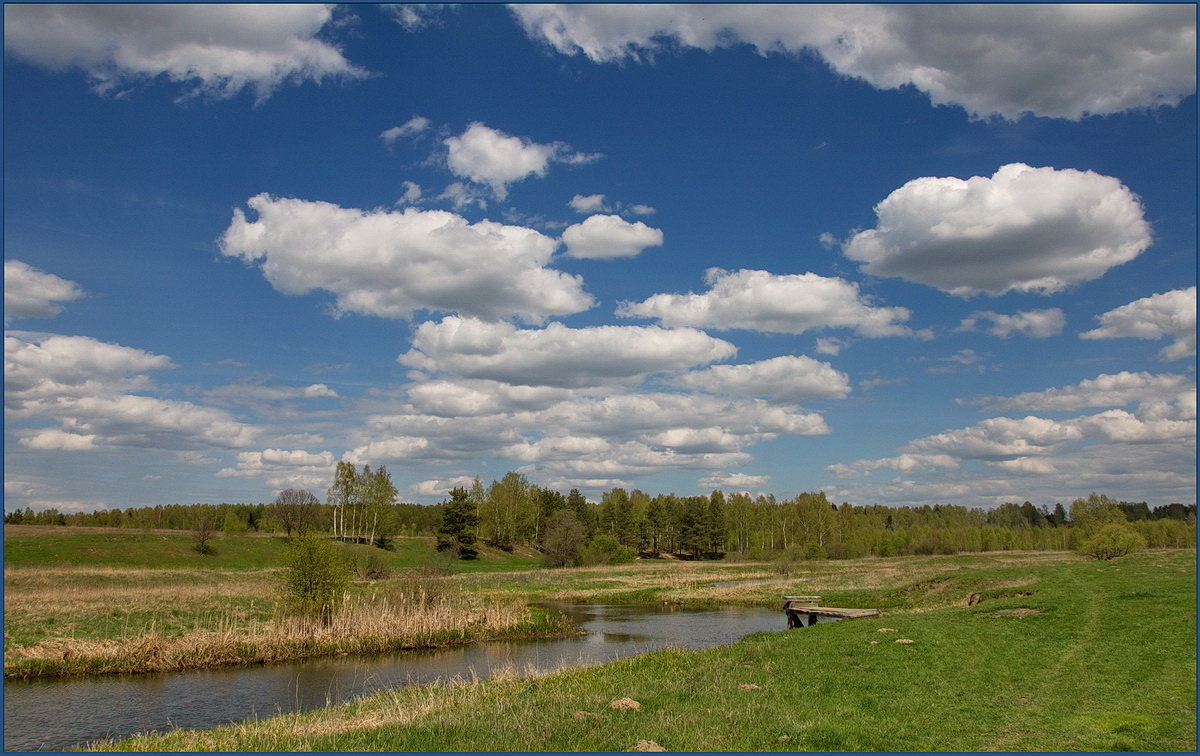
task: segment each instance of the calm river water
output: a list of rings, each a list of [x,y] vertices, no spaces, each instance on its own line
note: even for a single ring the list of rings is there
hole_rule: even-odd
[[[696,649],[731,643],[752,632],[786,629],[786,617],[779,610],[739,607],[702,609],[658,606],[600,605],[554,605],[588,633],[576,638],[520,642],[493,642],[446,650],[406,652],[365,657],[337,657],[271,665],[164,674],[130,675],[4,682],[4,750],[66,750],[100,739],[175,728],[209,728],[246,719],[321,707],[388,688],[460,677],[486,678],[495,670],[512,667],[542,671],[598,664],[666,647]]]

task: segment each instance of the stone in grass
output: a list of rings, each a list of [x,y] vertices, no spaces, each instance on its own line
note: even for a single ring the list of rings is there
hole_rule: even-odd
[[[913,644],[916,642],[910,639],[900,638],[895,641],[895,643],[900,644]]]
[[[762,690],[761,686],[754,684],[740,684],[738,688],[745,690]]]
[[[897,632],[897,629],[882,627],[877,629],[877,632],[883,633],[890,632]]]
[[[668,750],[651,740],[638,740],[635,746],[633,746],[629,751],[652,752],[664,752]]]
[[[612,701],[609,705],[611,709],[620,710],[641,710],[641,704],[633,699],[627,697]]]

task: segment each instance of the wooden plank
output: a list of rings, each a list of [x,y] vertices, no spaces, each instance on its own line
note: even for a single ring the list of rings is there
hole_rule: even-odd
[[[794,602],[812,604],[818,603],[823,598],[820,596],[784,596],[783,598],[785,602]]]
[[[803,613],[814,614],[822,616],[829,616],[849,618],[878,615],[879,611],[875,609],[863,608],[845,608],[825,607],[802,605],[794,605],[790,602],[785,607],[785,611],[793,611],[799,613]]]

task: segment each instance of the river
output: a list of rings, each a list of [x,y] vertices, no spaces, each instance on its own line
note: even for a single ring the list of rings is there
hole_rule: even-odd
[[[517,642],[485,642],[459,648],[304,660],[295,662],[171,673],[5,681],[4,689],[4,750],[62,750],[81,747],[100,739],[175,728],[210,728],[251,718],[314,709],[385,689],[461,677],[484,679],[497,669],[550,671],[570,667],[595,665],[665,647],[698,649],[731,643],[752,632],[784,630],[786,618],[779,610],[744,607],[692,608],[645,605],[584,605],[556,604],[552,607],[567,614],[587,634],[572,638]]]

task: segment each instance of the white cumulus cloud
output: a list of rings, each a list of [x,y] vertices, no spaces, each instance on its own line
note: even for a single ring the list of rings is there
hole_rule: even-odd
[[[762,361],[739,365],[717,365],[683,374],[673,380],[676,384],[712,393],[759,397],[781,402],[798,402],[813,398],[844,398],[851,391],[848,376],[824,362],[801,355],[797,356],[782,356]]]
[[[1004,338],[1017,334],[1031,338],[1046,338],[1060,334],[1066,325],[1065,313],[1060,308],[1050,308],[1037,310],[1021,311],[1011,315],[989,311],[977,311],[962,321],[958,330],[971,331],[980,327],[980,321],[990,321],[991,325],[984,330],[991,335]]]
[[[487,380],[439,380],[408,387],[409,402],[391,414],[372,415],[367,420],[361,443],[345,456],[355,462],[461,462],[484,454],[524,464],[522,470],[543,481],[571,481],[570,485],[591,486],[580,481],[631,480],[670,470],[713,469],[743,465],[752,459],[746,449],[783,435],[816,436],[831,432],[820,415],[755,399],[669,393],[617,392],[607,389],[599,396],[582,395],[578,391],[514,386]],[[470,413],[467,421],[451,412],[461,408]]]
[[[228,98],[247,88],[261,101],[282,84],[365,76],[365,72],[348,62],[337,48],[316,36],[332,20],[333,6],[320,4],[14,4],[5,6],[5,51],[18,58],[53,70],[80,68],[87,74],[95,90],[101,93],[161,77],[191,86],[187,93]]]
[[[1174,104],[1195,91],[1195,14],[1187,5],[1145,4],[977,4],[973,5],[757,4],[691,5],[679,4],[518,4],[510,6],[528,34],[566,55],[582,54],[596,62],[652,58],[656,52],[687,47],[709,50],[741,44],[752,45],[759,53],[818,54],[835,71],[887,90],[911,86],[927,94],[934,104],[959,105],[976,118],[997,115],[1014,120],[1025,113],[1071,119]]]
[[[182,450],[213,447],[234,448],[250,443],[258,434],[258,429],[239,422],[222,410],[185,402],[124,393],[147,390],[153,385],[145,372],[172,367],[168,357],[79,336],[35,335],[11,332],[5,336],[5,410],[9,420],[55,422],[59,428],[18,428],[16,434],[25,447],[43,450],[79,450],[103,447],[123,447]]]
[[[1172,401],[1195,382],[1183,375],[1123,371],[1115,374],[1102,374],[1092,379],[1086,379],[1074,385],[1034,392],[1028,392],[1009,397],[983,397],[969,402],[997,409],[1015,409],[1025,411],[1072,411],[1089,407],[1121,407],[1133,402]]]
[[[1083,339],[1105,339],[1127,337],[1146,339],[1157,339],[1167,336],[1174,337],[1175,341],[1160,351],[1159,357],[1166,362],[1196,355],[1196,286],[1187,288],[1165,292],[1139,299],[1105,313],[1099,316],[1100,327],[1080,334]]]
[[[609,259],[635,257],[648,247],[663,245],[663,231],[651,227],[640,221],[631,223],[615,215],[598,214],[589,217],[580,223],[569,226],[563,231],[562,239],[566,246],[566,254],[572,257],[588,259]]]
[[[865,337],[917,335],[903,324],[911,315],[905,307],[876,307],[862,295],[855,283],[834,277],[825,277],[812,273],[777,275],[758,270],[729,271],[713,267],[704,274],[710,290],[700,294],[656,294],[641,302],[621,302],[617,311],[618,316],[656,318],[665,325],[800,334],[810,329],[833,328],[850,328]]]
[[[532,176],[544,177],[551,162],[578,163],[590,162],[599,156],[574,152],[564,143],[540,144],[526,138],[510,135],[479,122],[472,122],[462,134],[445,138],[447,166],[453,174],[475,183],[488,186],[498,200],[506,200],[509,185]]]
[[[838,463],[827,466],[825,469],[840,478],[858,477],[882,469],[906,473],[921,470],[944,469],[955,469],[959,467],[959,461],[947,454],[915,454],[905,453],[892,457],[870,460],[860,460],[849,463]]]
[[[765,486],[772,476],[764,475],[754,475],[742,473],[732,473],[718,472],[701,478],[697,481],[697,485],[705,489],[720,489],[746,491],[751,488]]]
[[[392,127],[380,133],[380,138],[385,144],[390,145],[394,143],[398,139],[416,135],[429,129],[431,125],[431,121],[429,119],[419,115],[413,115],[410,119],[403,124],[399,126]]]
[[[423,370],[454,373],[461,377],[487,379],[522,385],[569,387],[599,386],[660,372],[679,370],[732,357],[736,347],[692,328],[668,329],[652,326],[602,326],[574,329],[555,322],[542,329],[520,329],[508,323],[489,323],[475,319],[450,316],[438,322],[426,322],[417,327],[412,339],[412,350],[398,358],[401,363]]]
[[[309,489],[321,497],[331,478],[337,460],[331,452],[311,452],[300,450],[267,449],[262,451],[238,452],[235,467],[223,468],[215,474],[219,477],[235,477],[261,480],[274,489],[296,488]]]
[[[609,209],[605,201],[605,195],[601,194],[585,195],[581,195],[575,194],[568,203],[571,208],[577,212],[583,214],[587,214],[606,211]]]
[[[471,489],[474,478],[467,476],[457,476],[447,479],[432,479],[421,481],[411,486],[410,490],[417,495],[428,496],[448,496],[451,490],[455,488]]]
[[[62,311],[61,303],[75,300],[83,296],[84,292],[76,283],[36,269],[21,261],[11,259],[4,262],[4,307],[5,324],[13,317],[31,317],[46,318],[55,316]]]
[[[957,296],[967,297],[981,293],[999,295],[1009,291],[1053,293],[1075,284],[1098,278],[1111,268],[1134,259],[1151,244],[1151,234],[1139,199],[1118,180],[1089,171],[1036,167],[1015,163],[1000,167],[993,176],[966,179],[929,177],[913,179],[876,205],[877,227],[856,233],[842,246],[846,256],[859,263],[866,274],[892,276],[936,287]]]
[[[559,243],[532,229],[486,221],[472,224],[459,215],[439,210],[365,211],[322,202],[280,198],[260,194],[247,201],[258,219],[250,221],[240,207],[234,210],[233,220],[220,241],[223,254],[261,265],[262,273],[276,289],[287,294],[303,294],[320,288],[335,295],[337,311],[405,319],[418,310],[456,312],[492,320],[516,315],[531,323],[588,309],[594,301],[582,288],[582,279],[545,267]]]
[[[170,368],[172,364],[168,357],[125,346],[103,342],[86,337],[12,332],[5,335],[5,408],[20,415],[35,410],[43,403],[67,397],[83,397],[104,393],[133,391],[147,388],[151,382],[145,372]]]

